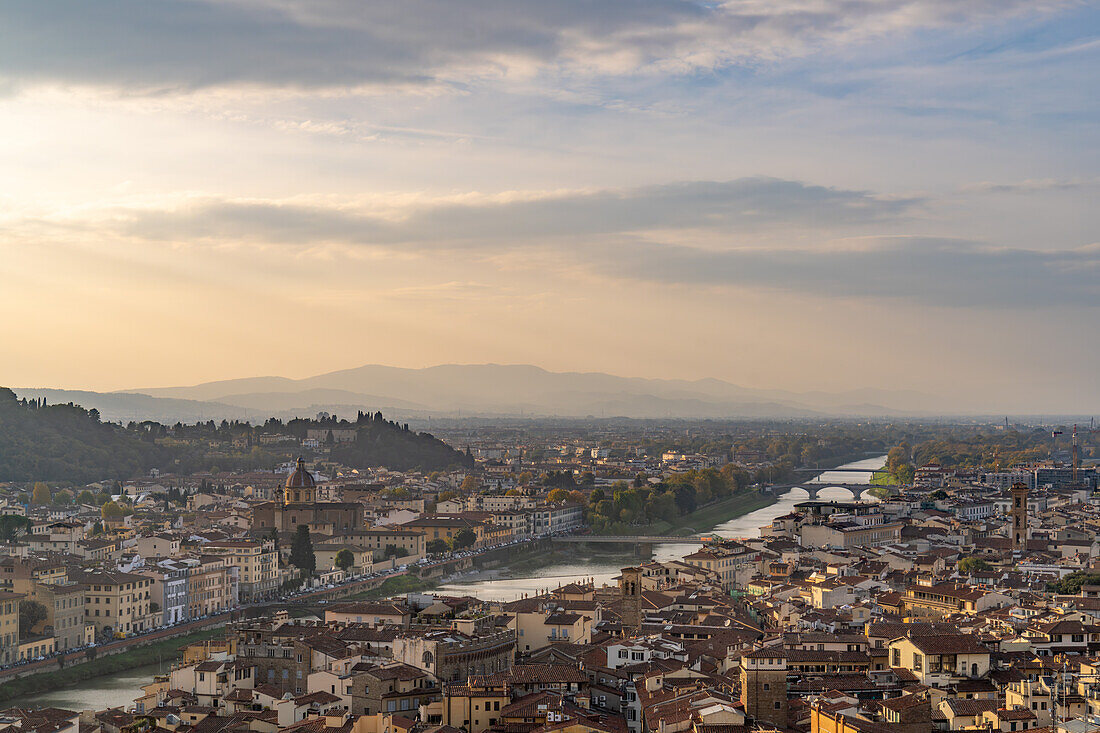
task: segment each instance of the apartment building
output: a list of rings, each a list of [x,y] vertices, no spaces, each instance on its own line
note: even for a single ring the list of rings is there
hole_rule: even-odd
[[[159,623],[158,614],[152,611],[152,579],[140,574],[104,571],[87,571],[80,574],[79,581],[85,585],[85,621],[94,626],[96,635],[103,636],[140,632],[156,627]]]
[[[160,609],[160,625],[168,625],[189,619],[188,586],[188,579],[190,568],[186,563],[171,559],[157,561],[156,565],[136,571],[152,579],[152,599]]]
[[[85,587],[79,583],[36,583],[33,592],[33,599],[45,607],[47,614],[45,624],[47,633],[51,633],[56,640],[56,648],[62,650],[74,648],[85,644],[87,640],[85,630]]]
[[[209,542],[203,546],[203,552],[224,557],[227,563],[236,567],[239,580],[239,597],[241,601],[248,602],[273,597],[277,594],[279,585],[278,568],[278,552],[272,540],[234,540]]]
[[[7,664],[18,660],[19,630],[19,602],[25,598],[23,594],[6,591],[0,591],[0,662]]]
[[[188,615],[192,618],[220,613],[238,604],[237,573],[237,566],[228,561],[224,555],[203,555],[199,557],[187,558],[183,563],[188,566]]]
[[[529,515],[530,519],[529,534],[539,534],[565,532],[572,531],[581,527],[583,523],[583,508],[579,505],[566,502],[559,504],[551,504],[539,506],[530,511]]]
[[[476,538],[475,545],[480,546],[483,542],[483,533],[484,527],[481,522],[460,516],[443,514],[425,516],[408,523],[403,527],[421,531],[425,534],[426,542],[438,539],[449,541],[457,534],[467,529],[473,532]]]
[[[741,584],[747,583],[760,568],[760,554],[751,548],[739,545],[730,547],[716,546],[709,546],[683,557],[684,563],[716,573],[724,589],[730,590]]]
[[[337,533],[333,538],[333,542],[345,543],[374,551],[376,557],[380,558],[388,546],[394,546],[405,550],[410,557],[417,558],[424,556],[427,539],[430,539],[424,529],[414,529],[404,525],[400,527],[381,526],[368,529],[342,533]]]
[[[159,533],[154,535],[137,538],[133,549],[144,558],[157,557],[169,558],[178,555],[181,549],[181,541],[178,537],[165,533]]]

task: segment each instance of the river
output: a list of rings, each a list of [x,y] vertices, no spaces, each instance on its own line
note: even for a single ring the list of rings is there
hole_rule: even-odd
[[[489,600],[512,600],[578,580],[593,579],[597,584],[610,583],[623,566],[638,561],[629,554],[612,552],[591,555],[580,562],[554,564],[519,577],[492,579],[479,578],[447,584],[439,588],[440,592],[459,595],[470,595]],[[42,707],[53,706],[76,711],[105,709],[111,707],[129,706],[140,693],[140,685],[150,682],[154,675],[168,670],[168,662],[158,665],[149,665],[87,681],[76,686],[14,699],[5,703],[5,707]],[[758,537],[760,528],[779,516],[790,512],[796,504],[807,499],[806,492],[795,489],[781,496],[775,503],[720,524],[709,533],[731,538]],[[870,483],[870,474],[834,472],[825,472],[814,482],[819,484],[842,483]],[[656,546],[654,557],[660,560],[679,558],[696,549],[697,545],[665,544]],[[876,469],[884,466],[886,455],[842,465],[838,468]],[[819,491],[818,498],[843,500],[850,499],[849,493],[843,488],[827,489]],[[873,496],[865,492],[862,498],[874,500]]]
[[[107,675],[72,686],[12,699],[3,703],[3,707],[26,707],[33,708],[56,707],[79,712],[85,710],[101,710],[113,707],[129,707],[141,693],[140,686],[151,682],[155,675],[169,670],[170,662],[166,661],[159,664],[145,665],[114,674]]]
[[[507,601],[542,592],[573,581],[591,579],[598,584],[609,584],[619,573],[621,568],[638,560],[626,553],[604,553],[599,555],[594,554],[577,563],[553,564],[536,572],[504,578],[473,577],[468,581],[456,581],[440,587],[440,592],[475,596],[482,599]],[[718,525],[707,533],[729,538],[760,537],[760,527],[768,525],[774,518],[789,513],[795,505],[808,499],[807,493],[799,489],[792,489],[784,494],[774,503]],[[812,482],[827,486],[838,483],[853,484],[870,483],[871,473],[849,473],[841,471],[826,471]],[[698,545],[678,544],[655,545],[654,560],[678,559],[698,548]],[[844,464],[837,469],[877,469],[885,466],[886,455]],[[837,487],[821,489],[818,493],[818,499],[852,500],[848,489]],[[861,499],[877,501],[876,497],[865,491]]]

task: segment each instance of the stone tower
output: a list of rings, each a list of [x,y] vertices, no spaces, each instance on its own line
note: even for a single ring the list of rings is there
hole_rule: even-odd
[[[624,628],[639,628],[641,620],[641,595],[642,591],[641,576],[641,567],[628,567],[621,570],[619,585],[621,604],[621,616]]]
[[[1028,519],[1027,508],[1028,486],[1023,483],[1014,483],[1011,488],[1010,533],[1011,546],[1015,552],[1025,553],[1028,536]]]
[[[741,699],[746,715],[756,722],[765,723],[781,728],[788,727],[787,666],[787,659],[785,650],[777,646],[753,650],[742,655],[740,673]]]

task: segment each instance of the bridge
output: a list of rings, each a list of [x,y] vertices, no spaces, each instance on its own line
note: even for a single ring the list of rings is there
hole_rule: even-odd
[[[885,470],[884,468],[873,469],[863,468],[845,468],[843,467],[827,469],[821,468],[809,468],[804,467],[792,469],[794,472],[803,473],[812,473],[819,474],[828,472],[843,473],[862,473],[873,474]]]
[[[800,489],[806,492],[810,501],[817,500],[819,492],[824,489],[837,488],[847,491],[853,501],[858,500],[864,491],[871,489],[884,489],[891,493],[898,493],[898,486],[873,484],[824,482],[820,483],[805,482],[807,483],[778,484],[766,487],[761,491],[770,493],[776,496],[789,490]]]
[[[553,542],[580,543],[623,544],[695,544],[702,545],[716,538],[712,536],[687,536],[683,537],[638,535],[626,536],[596,535],[564,535],[552,537]]]

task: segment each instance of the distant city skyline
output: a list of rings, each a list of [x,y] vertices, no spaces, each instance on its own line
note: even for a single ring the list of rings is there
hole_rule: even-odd
[[[797,391],[916,390],[995,412],[1072,413],[1099,406],[1100,238],[1100,127],[1094,86],[1100,58],[1100,7],[1055,0],[886,0],[877,3],[626,1],[598,3],[509,0],[287,3],[283,0],[34,2],[0,4],[0,160],[0,385],[108,391],[267,375],[299,378],[370,363],[405,367],[497,363],[648,378],[721,379],[746,387]]]

